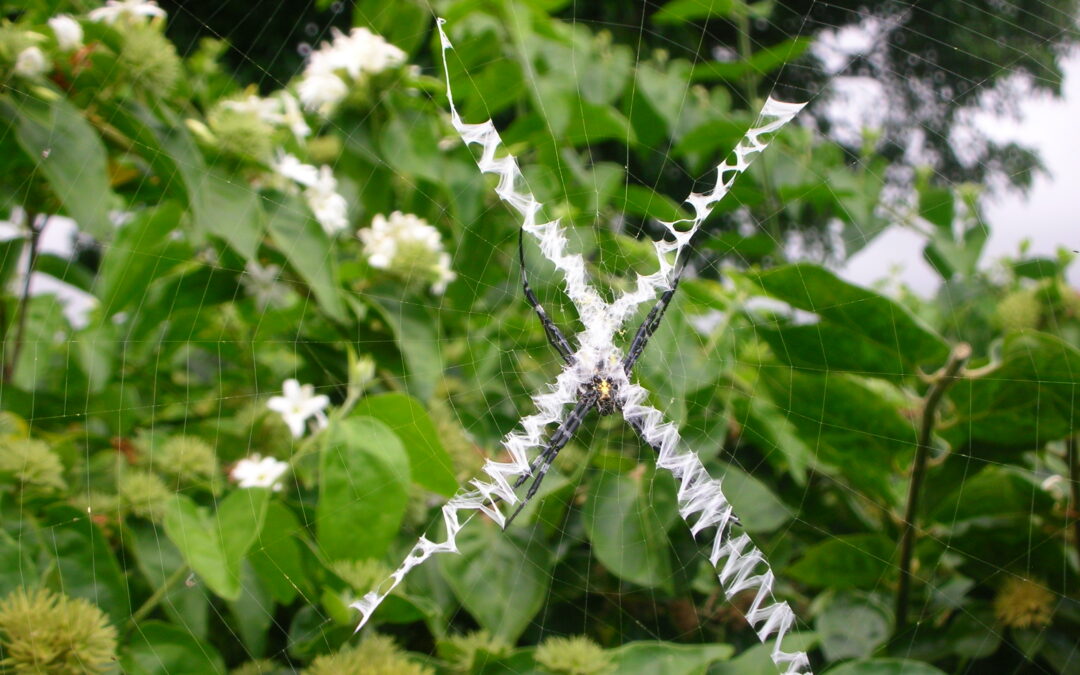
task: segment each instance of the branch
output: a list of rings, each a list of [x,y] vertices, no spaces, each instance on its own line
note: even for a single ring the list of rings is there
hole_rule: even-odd
[[[1078,448],[1080,435],[1074,434],[1066,439],[1066,459],[1068,466],[1069,481],[1071,498],[1067,516],[1073,518],[1074,536],[1074,544],[1080,557],[1080,448]]]
[[[137,628],[139,623],[156,608],[174,586],[187,576],[191,571],[187,564],[181,564],[130,617],[126,630],[130,631]]]
[[[30,292],[31,277],[36,263],[39,242],[42,228],[37,225],[38,214],[28,211],[27,216],[30,232],[28,265],[23,283],[23,287],[16,312],[16,330],[9,360],[3,364],[3,383],[10,383],[15,370],[24,339]]]
[[[953,348],[946,366],[933,376],[930,389],[924,397],[920,432],[910,480],[906,509],[902,522],[900,572],[895,611],[895,629],[898,634],[906,626],[911,577],[911,565],[914,546],[919,497],[925,474],[938,407],[946,392],[957,381],[959,372],[971,354],[971,347],[966,343],[959,343]]]

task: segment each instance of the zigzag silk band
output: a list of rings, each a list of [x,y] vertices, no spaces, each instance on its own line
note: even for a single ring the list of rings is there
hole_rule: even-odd
[[[410,571],[437,553],[457,553],[456,534],[479,511],[504,527],[506,518],[497,503],[515,504],[518,499],[511,486],[513,480],[529,471],[528,451],[545,446],[547,426],[560,424],[566,419],[566,406],[577,401],[579,388],[593,378],[599,364],[617,364],[621,356],[613,338],[640,305],[672,287],[672,274],[684,249],[715,206],[727,194],[736,179],[768,145],[770,136],[793,118],[805,104],[782,103],[769,97],[759,115],[759,122],[745,134],[729,158],[717,167],[717,185],[708,193],[693,193],[684,201],[694,210],[693,218],[661,223],[667,235],[654,243],[659,268],[650,275],[638,274],[634,287],[608,304],[587,281],[585,262],[580,254],[566,253],[566,238],[558,221],[536,222],[542,207],[529,190],[515,158],[502,150],[503,143],[491,120],[478,124],[464,123],[455,107],[445,53],[453,48],[438,19],[452,124],[466,145],[480,145],[479,169],[499,177],[495,193],[522,216],[522,228],[536,239],[543,255],[553,262],[564,278],[566,293],[576,307],[584,329],[576,335],[578,350],[547,392],[531,397],[538,411],[520,420],[521,431],[510,432],[503,442],[511,461],[488,460],[483,470],[488,480],[477,478],[441,507],[447,539],[436,543],[423,535],[390,578],[351,606],[360,611],[359,630]],[[661,412],[645,404],[647,391],[632,382],[616,367],[623,417],[658,454],[657,465],[671,472],[679,482],[679,510],[695,537],[715,526],[709,559],[729,600],[739,593],[753,589],[756,593],[745,616],[763,642],[775,636],[772,660],[786,674],[810,673],[806,653],[782,651],[783,638],[795,623],[795,616],[786,602],[777,602],[772,593],[773,575],[764,556],[745,533],[733,538],[730,531],[737,521],[717,479],[712,479],[693,451],[679,451],[680,439],[676,426],[664,420]]]

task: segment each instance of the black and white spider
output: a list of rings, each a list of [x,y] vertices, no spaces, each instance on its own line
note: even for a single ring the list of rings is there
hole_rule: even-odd
[[[674,275],[669,289],[664,292],[638,328],[625,356],[619,359],[614,355],[596,359],[590,366],[593,372],[578,389],[578,402],[565,420],[550,436],[547,444],[529,466],[529,470],[518,478],[512,487],[516,490],[531,477],[535,476],[524,497],[516,509],[506,521],[508,527],[535,494],[559,452],[569,442],[591,410],[596,409],[599,415],[605,416],[621,410],[620,383],[628,377],[651,337],[657,329],[678,286],[682,271],[680,268]],[[519,231],[519,260],[522,284],[526,300],[538,315],[550,343],[568,365],[575,364],[575,353],[566,337],[548,315],[529,285],[526,272],[523,237],[523,231]],[[635,423],[630,424],[640,432]]]

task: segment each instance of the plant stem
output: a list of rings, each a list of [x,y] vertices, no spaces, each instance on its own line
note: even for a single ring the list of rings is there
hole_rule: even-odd
[[[1072,518],[1074,530],[1074,545],[1080,558],[1080,450],[1078,441],[1080,435],[1074,434],[1066,439],[1066,448],[1067,452],[1066,459],[1068,466],[1069,479],[1071,498],[1067,516]]]
[[[185,578],[190,571],[189,567],[185,564],[181,564],[164,582],[131,616],[128,623],[128,630],[132,630],[138,627],[139,622],[152,612],[171,589],[181,580]]]
[[[924,479],[938,407],[948,389],[954,384],[963,365],[971,355],[971,347],[966,343],[960,343],[953,348],[946,365],[933,378],[929,389],[923,401],[921,425],[909,487],[906,509],[902,522],[900,572],[895,611],[895,627],[898,634],[907,624],[908,601],[910,592],[911,568],[917,521],[918,503],[922,484]]]
[[[38,213],[28,211],[27,216],[30,230],[29,251],[28,263],[15,319],[16,323],[16,330],[9,360],[5,361],[3,368],[3,382],[6,384],[10,382],[14,372],[24,339],[29,302],[31,278],[36,262],[41,231],[37,224]]]

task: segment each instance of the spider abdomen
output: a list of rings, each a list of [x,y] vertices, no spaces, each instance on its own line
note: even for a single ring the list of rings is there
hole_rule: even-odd
[[[618,400],[618,384],[614,379],[598,374],[582,387],[582,395],[590,395],[595,396],[597,412],[603,416],[612,414],[620,408]]]

